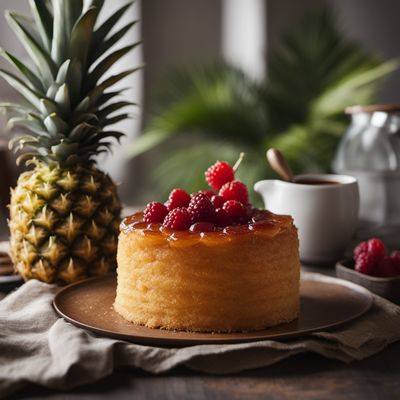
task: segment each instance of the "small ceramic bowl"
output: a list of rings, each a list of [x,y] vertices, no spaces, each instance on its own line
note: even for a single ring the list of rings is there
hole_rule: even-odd
[[[336,263],[336,274],[338,278],[344,279],[353,282],[362,286],[374,293],[391,301],[397,304],[400,304],[400,276],[394,277],[377,277],[364,274],[354,270],[354,261],[349,259],[343,260]]]

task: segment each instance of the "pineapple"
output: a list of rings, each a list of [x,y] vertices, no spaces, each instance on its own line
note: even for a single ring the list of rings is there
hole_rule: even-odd
[[[16,74],[0,68],[0,75],[25,98],[23,103],[1,103],[0,106],[19,114],[10,119],[10,124],[22,126],[27,133],[17,135],[10,143],[11,148],[20,153],[16,162],[24,162],[31,168],[20,175],[16,188],[11,191],[10,218],[9,222],[11,253],[16,270],[26,279],[35,278],[46,282],[69,283],[91,276],[104,274],[114,269],[121,208],[116,186],[107,175],[97,168],[95,158],[100,153],[108,151],[114,138],[119,140],[124,134],[105,128],[128,117],[127,113],[118,111],[134,103],[117,100],[121,91],[111,89],[113,85],[138,69],[132,69],[110,76],[107,72],[114,63],[134,48],[138,43],[115,50],[112,49],[136,22],[131,22],[115,32],[111,30],[133,3],[125,4],[102,23],[97,22],[98,13],[106,11],[103,0],[30,0],[32,19],[10,12],[5,13],[7,20],[32,59],[33,69],[8,52],[1,49],[1,55],[15,68]]]

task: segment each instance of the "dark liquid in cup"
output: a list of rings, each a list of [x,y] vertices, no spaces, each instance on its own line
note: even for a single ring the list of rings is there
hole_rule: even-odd
[[[300,180],[296,180],[295,183],[311,185],[338,185],[341,183],[336,181],[322,180],[304,179],[298,179]]]

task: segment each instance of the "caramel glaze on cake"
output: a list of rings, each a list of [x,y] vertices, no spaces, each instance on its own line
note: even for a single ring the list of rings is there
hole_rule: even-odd
[[[212,332],[224,332],[257,330],[293,320],[297,317],[299,308],[299,260],[297,231],[290,216],[276,215],[266,211],[256,210],[250,223],[244,225],[230,226],[215,232],[174,231],[157,224],[143,223],[143,213],[134,214],[122,222],[117,256],[118,266],[117,294],[114,306],[118,313],[131,322],[149,327],[176,330]]]

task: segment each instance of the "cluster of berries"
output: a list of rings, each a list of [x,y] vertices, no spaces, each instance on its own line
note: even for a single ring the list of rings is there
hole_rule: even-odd
[[[394,251],[388,256],[386,248],[382,241],[376,238],[372,238],[367,241],[362,242],[355,248],[353,253],[355,264],[355,269],[359,272],[369,275],[380,277],[391,277],[400,275],[400,250]]]
[[[211,189],[203,190],[194,193],[190,195],[185,191],[181,189],[176,189],[172,190],[166,203],[152,202],[147,205],[144,211],[144,221],[150,223],[161,223],[166,227],[178,230],[185,230],[205,232],[213,231],[220,228],[235,224],[242,224],[248,222],[250,215],[251,207],[249,203],[248,191],[246,185],[234,177],[235,169],[225,161],[218,161],[205,172],[206,179]]]

